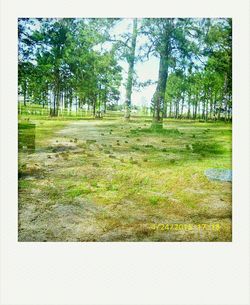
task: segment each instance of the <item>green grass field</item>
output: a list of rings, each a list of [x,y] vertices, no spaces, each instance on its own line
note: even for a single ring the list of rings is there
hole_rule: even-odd
[[[205,169],[220,168],[231,169],[231,124],[222,122],[199,122],[184,120],[164,120],[164,130],[157,132],[151,129],[151,119],[147,117],[137,117],[126,123],[119,115],[114,116],[110,115],[100,120],[96,120],[89,117],[83,119],[70,117],[50,119],[46,116],[39,116],[24,114],[20,117],[20,127],[30,122],[35,123],[35,151],[31,154],[21,148],[19,152],[19,241],[232,241],[232,228],[231,182],[210,181],[204,174]]]

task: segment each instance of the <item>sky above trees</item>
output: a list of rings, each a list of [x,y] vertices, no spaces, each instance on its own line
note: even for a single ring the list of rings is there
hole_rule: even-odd
[[[140,81],[145,82],[150,79],[155,82],[157,81],[158,73],[159,58],[154,56],[150,56],[146,62],[141,62],[139,61],[135,63],[135,70],[137,74]],[[156,86],[156,84],[152,84],[138,90],[134,90],[132,94],[132,104],[137,105],[141,105],[150,106],[151,100],[153,96]],[[123,19],[120,23],[116,25],[113,31],[115,36],[119,37],[122,33],[127,32],[132,32],[132,25],[133,19]],[[138,55],[138,49],[144,45],[149,40],[144,36],[139,35],[137,39],[137,48],[136,52]],[[119,63],[123,68],[123,79],[125,80],[127,76],[128,65],[125,60],[120,60]],[[121,98],[120,103],[123,103],[125,100],[125,87],[121,84],[120,90],[121,94]]]

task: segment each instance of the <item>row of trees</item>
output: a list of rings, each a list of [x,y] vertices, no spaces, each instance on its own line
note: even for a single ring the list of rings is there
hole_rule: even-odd
[[[108,106],[118,102],[120,95],[119,89],[122,81],[122,69],[118,62],[122,60],[128,63],[128,71],[125,84],[126,91],[125,110],[125,118],[129,120],[131,111],[131,98],[134,86],[141,87],[153,84],[151,79],[144,83],[139,82],[136,76],[136,62],[141,61],[146,64],[151,55],[159,58],[159,69],[155,92],[152,99],[153,122],[161,126],[164,117],[180,117],[211,119],[231,119],[232,99],[232,28],[231,19],[153,18],[134,19],[132,30],[115,36],[112,30],[122,19],[19,19],[19,90],[25,105],[28,100],[50,107],[50,115],[57,116],[59,108],[71,111],[73,106],[75,111],[79,108],[86,107],[93,110],[93,115],[98,115],[102,109],[105,113]],[[144,44],[138,44],[139,39],[143,40]]]
[[[93,109],[94,115],[99,113],[102,106],[106,111],[107,101],[117,101],[119,98],[119,87],[122,79],[121,74],[121,68],[117,62],[117,57],[113,48],[106,50],[102,48],[104,43],[109,37],[108,31],[116,20],[92,19],[88,20],[80,19],[47,19],[37,20],[21,19],[19,22],[19,90],[23,96],[24,106],[28,100],[40,104],[44,106],[50,105],[50,115],[57,116],[60,108],[72,111],[73,107],[75,112],[84,105]]]

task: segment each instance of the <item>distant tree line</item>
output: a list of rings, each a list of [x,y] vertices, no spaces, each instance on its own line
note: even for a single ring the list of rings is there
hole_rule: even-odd
[[[102,18],[95,19],[57,18],[50,19],[46,18],[35,19],[21,18],[18,23],[18,35],[19,39],[18,48],[18,75],[19,93],[22,97],[24,106],[30,102],[49,108],[50,116],[57,116],[60,111],[76,112],[84,108],[92,111],[94,116],[99,116],[101,111],[105,113],[108,108],[113,109],[120,98],[120,88],[122,80],[122,70],[118,60],[125,60],[128,65],[128,72],[126,82],[125,118],[129,120],[131,111],[131,95],[135,86],[143,87],[152,84],[151,80],[143,84],[139,84],[136,74],[136,62],[141,61],[146,63],[150,56],[155,56],[159,58],[158,78],[155,91],[151,103],[154,124],[162,125],[163,118],[179,118],[225,120],[231,120],[232,114],[232,23],[231,19],[187,18],[155,18],[133,19],[133,30],[114,38],[112,32],[114,28],[122,19]],[[144,37],[145,44],[137,46],[138,37]]]

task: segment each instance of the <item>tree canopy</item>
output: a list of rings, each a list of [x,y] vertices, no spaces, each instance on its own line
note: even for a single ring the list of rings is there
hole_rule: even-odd
[[[76,112],[84,107],[92,111],[94,116],[99,116],[114,105],[121,104],[121,86],[125,86],[126,96],[124,103],[125,117],[129,120],[131,109],[133,88],[153,85],[153,81],[140,82],[136,73],[137,61],[146,65],[149,57],[155,57],[159,59],[158,77],[151,103],[153,121],[161,125],[164,117],[211,119],[230,119],[232,110],[232,24],[231,19],[221,18],[214,19],[204,18],[154,18],[134,19],[132,23],[132,29],[124,31],[119,37],[115,37],[114,30],[122,21],[122,19],[104,18],[39,18],[35,19],[21,18],[18,23],[18,66],[19,94],[22,98],[24,106],[28,103],[34,103],[50,109],[50,116],[57,116],[62,109],[68,112]],[[127,63],[127,76],[125,76],[122,62]],[[137,44],[138,38],[145,43]]]

